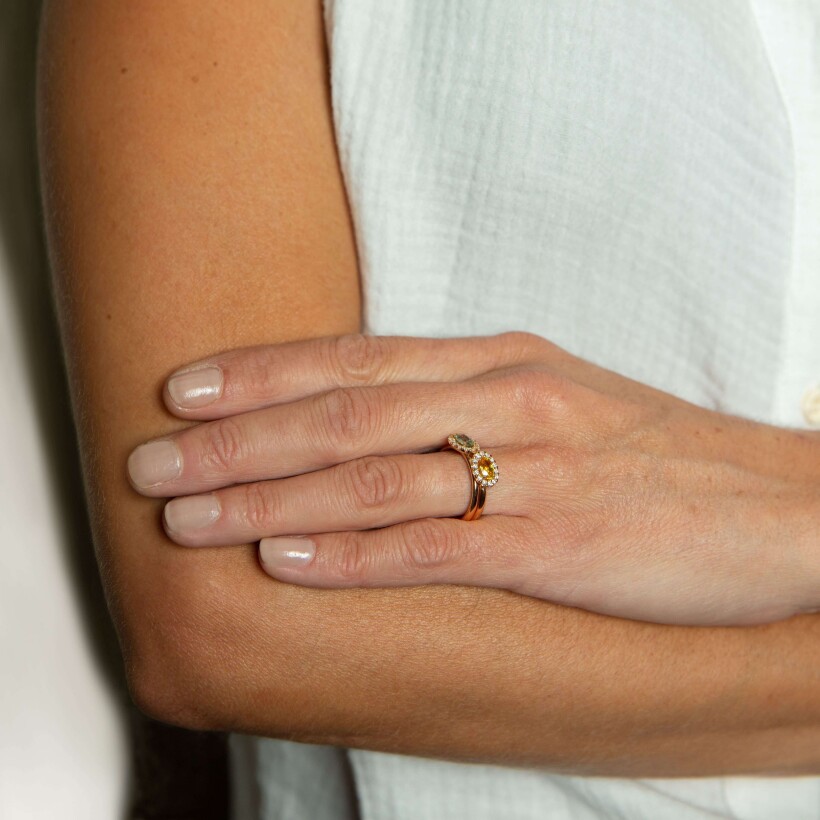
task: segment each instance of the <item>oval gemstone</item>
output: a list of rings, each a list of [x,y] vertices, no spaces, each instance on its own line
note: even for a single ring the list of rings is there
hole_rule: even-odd
[[[490,481],[496,477],[496,467],[493,461],[487,456],[483,456],[476,462],[476,469],[479,475],[485,480]]]
[[[471,438],[463,434],[457,434],[452,437],[454,441],[458,446],[468,450],[474,449],[476,446],[476,442]]]

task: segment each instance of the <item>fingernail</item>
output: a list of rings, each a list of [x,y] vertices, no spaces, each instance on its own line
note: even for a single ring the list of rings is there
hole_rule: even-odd
[[[262,564],[267,571],[280,569],[301,568],[310,563],[315,555],[315,545],[313,541],[307,538],[297,537],[273,537],[260,539],[260,556]]]
[[[174,498],[164,506],[164,517],[167,528],[173,532],[180,533],[206,528],[218,520],[221,512],[219,502],[214,494]]]
[[[140,488],[146,489],[157,486],[176,477],[181,473],[182,461],[178,448],[171,440],[161,439],[141,445],[132,452],[128,460],[128,470],[133,484]]]
[[[221,369],[215,366],[208,366],[198,369],[180,372],[170,377],[167,384],[168,393],[175,404],[182,408],[190,409],[202,407],[212,403],[221,396],[223,388],[223,375]]]

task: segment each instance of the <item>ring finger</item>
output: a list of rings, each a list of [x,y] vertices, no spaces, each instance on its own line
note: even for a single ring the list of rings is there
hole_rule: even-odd
[[[166,504],[163,519],[168,536],[183,546],[218,546],[252,542],[270,536],[372,529],[418,518],[462,516],[468,506],[472,480],[464,458],[454,451],[443,451],[421,455],[367,456],[322,470],[281,479],[238,485],[205,494],[175,498]],[[523,489],[526,485],[527,459],[522,451],[501,449],[493,454],[503,466],[504,476],[515,476],[511,482],[502,480],[488,491],[484,513],[518,515],[524,511]]]

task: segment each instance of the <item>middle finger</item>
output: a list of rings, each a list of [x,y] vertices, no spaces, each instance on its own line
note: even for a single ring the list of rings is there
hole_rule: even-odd
[[[513,440],[522,441],[522,426],[513,405],[506,405],[501,412],[494,401],[501,387],[498,379],[481,379],[450,383],[400,383],[376,387],[338,388],[309,398],[192,426],[171,436],[149,442],[134,449],[127,463],[133,488],[148,496],[176,496],[198,493],[238,483],[296,475],[365,456],[424,452],[439,448],[451,432],[464,430],[486,449]]]

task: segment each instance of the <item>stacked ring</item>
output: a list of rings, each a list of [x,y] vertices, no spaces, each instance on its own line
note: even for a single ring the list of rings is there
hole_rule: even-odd
[[[459,453],[465,460],[469,468],[472,481],[471,496],[467,511],[461,518],[468,521],[477,520],[482,514],[486,501],[486,490],[497,483],[499,476],[499,468],[492,455],[479,447],[475,440],[464,434],[459,433],[448,436],[447,442],[441,449],[452,449]]]

